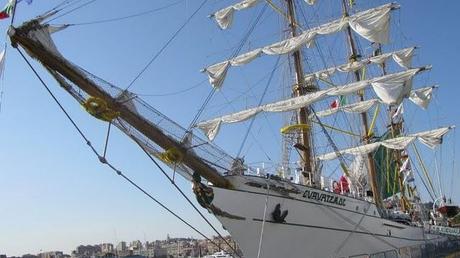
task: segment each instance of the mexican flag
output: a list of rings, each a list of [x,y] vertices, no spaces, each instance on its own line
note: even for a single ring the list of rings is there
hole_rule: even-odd
[[[15,1],[13,0],[9,0],[8,2],[0,13],[0,19],[4,19],[8,18],[12,15],[14,8]]]
[[[336,99],[330,104],[330,108],[333,109],[340,107],[347,104],[347,102],[345,96],[338,96],[340,97]]]
[[[33,0],[8,0],[8,2],[2,10],[1,12],[0,10],[0,19],[4,19],[9,18],[12,14],[14,10],[14,7],[15,3],[19,3],[23,1],[24,1],[28,4],[31,4]]]

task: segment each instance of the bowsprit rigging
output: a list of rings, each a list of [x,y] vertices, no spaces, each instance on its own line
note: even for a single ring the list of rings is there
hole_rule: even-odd
[[[311,257],[350,256],[398,250],[409,246],[446,241],[442,228],[432,228],[433,224],[446,228],[448,219],[446,201],[432,189],[428,192],[437,197],[434,211],[430,213],[421,201],[415,185],[408,149],[413,146],[431,188],[434,188],[414,143],[418,142],[433,149],[442,144],[444,136],[456,127],[450,126],[419,132],[409,132],[403,118],[403,104],[409,100],[422,109],[427,109],[436,86],[415,87],[417,75],[432,69],[430,65],[412,66],[412,58],[417,48],[409,47],[384,52],[382,46],[390,42],[390,19],[392,11],[400,8],[399,4],[392,3],[353,13],[348,10],[351,3],[342,0],[342,16],[314,27],[300,25],[296,16],[299,8],[308,8],[303,1],[286,0],[283,10],[272,1],[244,0],[217,11],[212,16],[222,30],[230,29],[237,12],[263,6],[253,24],[247,29],[243,39],[227,60],[203,68],[212,87],[203,104],[187,130],[167,117],[128,89],[144,73],[187,23],[180,27],[126,88],[120,88],[99,78],[65,58],[53,41],[51,34],[69,26],[54,26],[43,21],[59,18],[54,11],[17,27],[11,27],[8,33],[14,47],[24,49],[28,55],[39,61],[64,89],[95,118],[109,123],[108,134],[112,125],[118,128],[138,145],[211,227],[216,230],[154,159],[158,159],[191,182],[199,204],[218,219],[238,243],[245,257]],[[201,121],[201,116],[216,91],[227,89],[226,78],[231,67],[245,65],[262,56],[277,56],[277,61],[257,105],[241,111]],[[283,148],[290,151],[291,143],[298,153],[298,161],[293,167],[286,161],[272,173],[246,165],[240,151],[260,113],[284,113],[292,117],[280,131],[285,135]],[[242,49],[260,21],[267,7],[283,18],[289,35],[286,39],[240,54]],[[346,62],[336,62],[317,71],[304,72],[304,67],[309,67],[308,48],[319,47],[320,40],[342,32],[346,35],[345,52]],[[212,143],[216,137],[224,137],[221,127],[226,124],[236,124],[249,120],[250,124],[236,159]],[[289,59],[291,66],[289,81],[290,96],[264,104],[264,99],[282,57]],[[337,158],[344,173],[338,181],[323,176],[325,165]],[[328,126],[325,121],[340,116],[352,117],[360,129],[358,133],[346,128],[353,127],[349,119],[344,125]],[[152,199],[156,200],[109,163],[105,158],[106,148],[102,156],[93,148],[99,159]],[[360,45],[369,42],[374,52],[366,57]],[[378,130],[377,120],[383,116],[386,124]],[[346,83],[334,84],[333,78],[346,78]],[[337,132],[353,140],[340,142]],[[193,17],[205,5],[205,0],[189,18]],[[199,128],[208,139],[197,137]],[[373,67],[381,70],[378,75],[369,71]],[[285,153],[283,160],[289,160],[292,153]],[[68,12],[84,7],[89,1],[78,6]],[[326,144],[319,155],[317,146]],[[319,4],[314,1],[305,1],[310,5]],[[367,114],[374,109],[372,120]],[[332,105],[325,104],[335,98]]]

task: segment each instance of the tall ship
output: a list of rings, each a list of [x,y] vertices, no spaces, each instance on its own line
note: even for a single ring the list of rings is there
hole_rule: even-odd
[[[360,1],[344,0],[331,1],[341,13],[334,16],[321,17],[307,12],[324,0],[243,0],[214,11],[210,16],[217,24],[222,33],[227,33],[244,12],[256,12],[256,18],[249,21],[246,36],[227,59],[210,64],[200,71],[208,78],[210,92],[189,127],[183,127],[159,111],[127,87],[113,85],[67,59],[54,42],[53,35],[69,26],[50,23],[64,9],[65,4],[19,26],[11,26],[8,32],[12,45],[28,61],[27,55],[39,62],[64,90],[92,116],[107,123],[109,128],[115,126],[136,144],[160,167],[158,160],[193,184],[192,190],[200,206],[198,212],[207,211],[216,217],[237,243],[241,252],[233,249],[232,257],[258,258],[301,257],[356,257],[385,252],[399,252],[405,248],[427,244],[445,242],[451,237],[448,217],[454,217],[458,210],[434,190],[421,154],[433,151],[443,143],[443,137],[454,129],[453,125],[413,132],[405,124],[404,107],[410,105],[423,110],[428,108],[434,91],[439,87],[432,85],[420,85],[417,76],[431,69],[431,65],[413,66],[412,60],[419,47],[391,44],[392,13],[402,7],[397,3],[360,7]],[[268,82],[261,94],[250,95],[255,101],[243,109],[212,116],[203,112],[218,93],[233,88],[226,80],[234,74],[244,71],[247,66],[270,60],[276,62],[272,70],[268,69]],[[252,162],[263,156],[255,147],[243,154],[243,148],[248,138],[257,136],[253,128],[269,116],[276,116],[278,135],[260,139],[280,148],[277,165],[271,160]],[[268,9],[281,22],[281,40],[258,46],[248,46],[247,39]],[[434,200],[432,206],[425,205],[415,184],[413,163],[417,163],[426,177],[420,177]],[[243,139],[237,155],[230,155],[216,144],[220,137],[235,142]],[[97,152],[75,123],[76,128],[101,161],[123,177],[123,173],[112,165],[104,153]],[[279,87],[273,86],[272,79],[275,73],[284,73]],[[243,131],[231,131],[237,124],[244,124]],[[278,97],[267,100],[267,93],[277,93]],[[331,54],[322,53],[326,48]]]

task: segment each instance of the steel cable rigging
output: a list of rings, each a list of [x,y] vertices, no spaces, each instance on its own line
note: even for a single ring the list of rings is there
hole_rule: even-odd
[[[120,176],[130,184],[141,192],[165,210],[178,219],[194,231],[210,242],[215,246],[221,249],[219,245],[209,238],[196,228],[165,205],[160,201],[154,197],[140,186],[133,181],[120,170],[118,169],[105,159],[105,157],[100,155],[98,151],[94,147],[91,142],[88,138],[79,127],[62,105],[32,65],[19,48],[16,49],[27,64],[52,98],[59,107],[66,117],[71,123],[78,133],[86,143],[91,150],[98,158],[101,163],[106,165],[118,175]]]

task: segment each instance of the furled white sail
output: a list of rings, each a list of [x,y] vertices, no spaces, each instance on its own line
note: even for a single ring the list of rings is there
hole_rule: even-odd
[[[202,70],[208,74],[212,86],[216,88],[220,88],[227,73],[215,68],[225,66],[225,72],[229,66],[235,66],[245,64],[251,61],[262,54],[273,55],[288,54],[304,46],[312,46],[314,40],[317,35],[323,35],[335,33],[349,26],[359,35],[372,42],[383,43],[387,43],[389,31],[388,28],[390,10],[399,7],[397,4],[392,3],[355,14],[351,16],[342,18],[311,29],[304,32],[297,36],[251,51],[248,59],[248,53],[243,54],[232,59],[211,66]],[[226,8],[227,12],[233,13]],[[233,10],[234,5],[231,10]]]
[[[427,87],[412,91],[410,94],[409,99],[416,104],[424,109],[426,109],[428,106],[430,102],[432,97],[432,93],[435,88],[437,88],[436,84],[435,86]]]
[[[358,102],[324,110],[319,111],[315,112],[318,117],[324,117],[332,115],[339,112],[356,113],[362,113],[367,111],[378,104],[383,102],[378,99],[369,99],[369,100]],[[433,88],[434,90],[435,86],[429,86],[431,87],[426,87],[411,91],[409,98],[413,103],[424,109],[426,109],[431,99]],[[315,117],[311,113],[310,118]]]
[[[406,87],[407,82],[411,81],[412,77],[417,73],[423,70],[429,69],[429,67],[423,67],[387,75],[367,80],[357,82],[333,88],[318,91],[305,95],[284,100],[245,110],[206,121],[198,123],[197,127],[201,129],[207,136],[211,140],[213,140],[217,134],[222,123],[232,123],[244,121],[261,112],[285,112],[294,110],[299,108],[304,107],[330,96],[348,95],[364,89],[370,85],[374,88],[374,83],[377,83],[379,92],[377,95],[384,104],[393,104],[407,95],[401,96],[396,95],[397,89]],[[400,90],[399,93],[407,93],[403,90]],[[380,86],[382,85],[388,86],[389,87]],[[389,92],[386,92],[387,88]]]
[[[405,149],[410,144],[417,139],[417,140],[431,148],[435,148],[437,146],[442,143],[442,138],[449,130],[454,128],[456,126],[450,126],[428,131],[422,132],[406,136],[398,137],[378,142],[363,145],[352,148],[341,150],[337,152],[333,152],[317,156],[317,159],[322,160],[329,160],[337,158],[338,154],[343,155],[365,155],[374,151],[381,146],[392,149],[396,149],[401,150]]]
[[[364,101],[350,104],[342,106],[335,108],[328,109],[317,112],[316,111],[316,115],[319,117],[325,117],[336,113],[340,111],[346,112],[349,113],[362,113],[367,111],[371,108],[381,102],[377,99],[372,99]],[[311,114],[310,117],[314,117],[314,114]]]
[[[309,105],[325,97],[328,91],[318,91],[313,93],[273,103],[268,104],[234,113],[210,120],[202,122],[197,124],[197,127],[201,129],[211,141],[214,139],[218,132],[222,123],[230,123],[241,122],[246,120],[256,115],[261,112],[283,112],[290,111],[304,107]]]
[[[227,29],[231,24],[233,20],[233,15],[235,11],[241,10],[245,9],[250,8],[256,5],[261,1],[258,0],[244,0],[240,2],[231,6],[227,7],[216,12],[212,15],[221,29]]]
[[[406,69],[411,69],[411,62],[414,51],[416,47],[410,47],[412,48],[407,48],[397,51],[376,56],[366,58],[359,61],[356,61],[329,68],[319,71],[305,75],[305,81],[312,81],[316,79],[325,80],[327,79],[338,71],[341,72],[353,72],[362,69],[364,66],[372,63],[377,64],[381,64],[387,60],[387,59],[392,57],[395,62],[402,67]]]
[[[237,11],[250,8],[255,6],[260,2],[262,1],[259,0],[244,0],[240,2],[217,11],[212,15],[221,29],[226,29],[232,25],[234,12]],[[316,0],[305,0],[306,3],[310,5],[314,5],[316,2]]]

